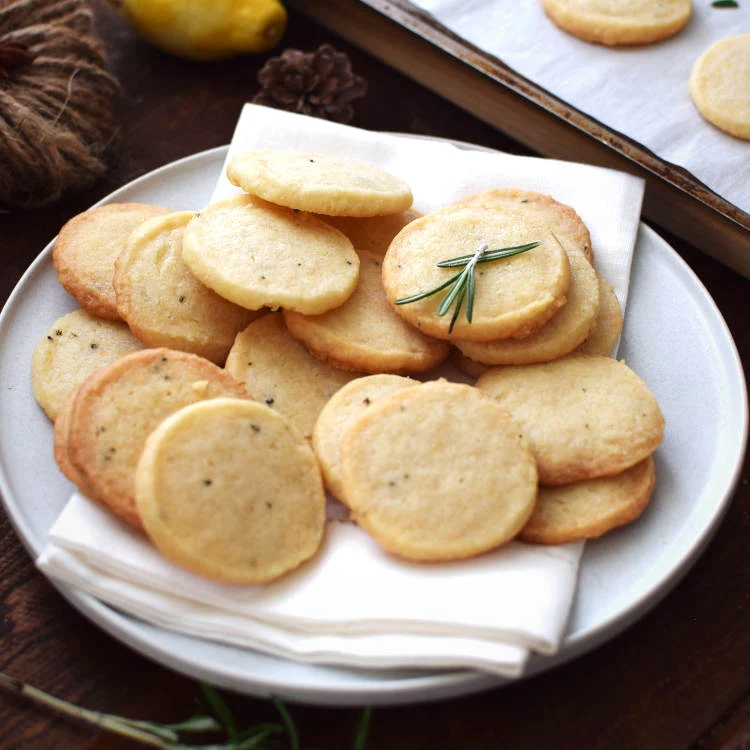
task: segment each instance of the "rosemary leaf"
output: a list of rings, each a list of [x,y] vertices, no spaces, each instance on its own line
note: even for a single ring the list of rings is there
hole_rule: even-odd
[[[487,250],[483,254],[477,262],[485,262],[525,252],[540,245],[541,241],[536,241],[519,245]],[[441,261],[436,264],[439,267],[452,267],[464,265],[471,261],[476,256],[476,252],[474,253]]]
[[[719,8],[739,8],[739,3],[735,0],[715,0],[711,3],[712,7]]]
[[[437,310],[437,315],[441,316],[445,315],[461,291],[465,286],[467,277],[471,272],[474,266],[468,265],[461,273],[452,288],[442,301]]]
[[[456,305],[449,327],[449,333],[452,333],[455,324],[458,318],[464,298],[466,294],[466,285],[463,285],[456,299]],[[473,278],[473,273],[472,271],[467,278]],[[467,308],[467,318],[469,313]]]
[[[467,288],[466,311],[466,316],[469,323],[472,323],[473,314],[473,310],[476,291],[476,274],[472,271],[468,277]],[[453,324],[451,326],[449,332],[452,331]]]
[[[172,724],[163,725],[179,734],[218,732],[221,731],[221,726],[213,717],[204,715],[196,715],[181,722]]]
[[[280,724],[274,723],[260,723],[245,730],[241,730],[238,734],[238,739],[241,741],[253,740],[262,735],[262,739],[274,734],[284,734],[284,729]]]
[[[517,255],[532,249],[540,245],[540,242],[536,242],[514,248],[506,248],[494,250],[489,250],[480,257],[476,262],[479,263],[489,262]]]
[[[251,735],[246,736],[236,742],[232,746],[232,750],[260,750],[267,747],[264,742],[268,737],[274,734],[283,733],[283,728],[279,725],[267,725],[266,729]]]
[[[356,732],[355,739],[354,750],[365,750],[366,743],[372,714],[372,708],[368,707],[361,712]]]
[[[284,727],[289,738],[289,746],[290,750],[300,750],[299,735],[295,724],[287,708],[281,700],[274,696],[271,700],[281,717]]]
[[[408,297],[395,300],[394,304],[399,305],[411,303],[428,297],[433,295],[444,289],[452,284],[460,277],[463,272],[463,270],[431,290]]]
[[[203,694],[217,718],[223,727],[232,743],[236,742],[238,738],[238,732],[235,720],[231,711],[217,690],[211,685],[201,681],[200,687]]]

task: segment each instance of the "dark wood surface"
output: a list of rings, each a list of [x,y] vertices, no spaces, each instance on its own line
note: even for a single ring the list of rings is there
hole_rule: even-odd
[[[750,469],[746,461],[732,505],[710,546],[675,590],[634,626],[597,650],[555,671],[515,685],[441,703],[376,709],[368,749],[565,749],[750,750],[750,557],[747,540],[750,535]],[[192,63],[165,56],[134,37],[108,8],[97,7],[99,29],[123,89],[120,110],[122,129],[111,171],[93,189],[42,209],[0,213],[1,250],[0,293],[3,302],[23,271],[67,219],[125,182],[174,159],[228,142],[241,107],[257,91],[256,74],[267,55],[211,64]],[[155,720],[177,720],[193,713],[198,685],[128,650],[75,612],[37,571],[0,510],[0,669],[63,697],[95,709]],[[355,70],[369,80],[370,92],[359,104],[354,124],[369,129],[409,132],[461,139],[516,153],[527,153],[522,147],[308,21],[293,14],[282,46],[312,50],[324,41],[350,53]],[[130,748],[132,744],[66,722],[0,692],[0,748]],[[750,323],[747,281],[681,241],[666,236],[711,292],[734,335],[746,372],[750,358]],[[357,710],[291,706],[307,750],[351,748]],[[265,701],[229,696],[243,724],[275,718],[274,709]]]

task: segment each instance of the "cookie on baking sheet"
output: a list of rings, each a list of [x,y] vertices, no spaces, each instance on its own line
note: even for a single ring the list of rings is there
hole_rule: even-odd
[[[97,317],[114,320],[118,319],[115,293],[112,282],[115,260],[124,247],[132,231],[144,221],[158,215],[167,213],[167,209],[139,203],[114,204],[95,207],[74,217],[63,226],[53,246],[53,261],[61,284],[78,302],[86,310]]]
[[[45,335],[37,344],[32,355],[31,374],[32,386],[35,397],[50,419],[55,420],[63,403],[70,393],[91,373],[125,355],[143,348],[143,344],[133,335],[125,324],[119,321],[97,319],[83,310],[77,310],[56,320]]]
[[[215,203],[196,215],[186,228],[183,238],[183,259],[192,272],[205,284],[226,299],[254,311],[263,307],[282,307],[311,315],[320,314],[341,305],[356,288],[359,261],[350,241],[340,232],[313,215],[276,206],[246,194]]]
[[[227,175],[230,181],[248,193],[278,205],[325,215],[367,217],[402,212],[412,205],[412,192],[404,181],[377,167],[368,164],[321,154],[279,149],[240,151],[230,161],[227,167]]]
[[[570,280],[570,266],[566,252],[551,233],[548,225],[539,222],[534,211],[526,217],[522,211],[507,211],[501,204],[491,210],[471,204],[455,204],[429,214],[408,224],[393,240],[383,261],[383,282],[388,300],[400,316],[426,334],[445,339],[484,341],[502,338],[527,336],[548,321],[565,302]],[[536,242],[542,243],[527,252],[476,266],[476,294],[471,323],[462,309],[450,333],[451,314],[437,316],[437,310],[448,290],[406,304],[395,304],[400,300],[425,292],[449,281],[461,268],[437,267],[438,262],[472,254],[484,245],[494,249]]]
[[[503,408],[471,386],[437,381],[384,396],[350,426],[344,437],[341,449],[341,473],[345,496],[355,521],[389,551],[412,560],[436,561],[468,558],[493,548],[514,537],[525,524],[533,510],[537,491],[537,474],[534,460],[518,427]]]
[[[549,361],[560,358],[571,352],[585,340],[595,324],[599,307],[599,282],[596,272],[581,250],[571,243],[567,250],[571,268],[571,280],[568,292],[568,300],[561,310],[537,331],[522,339],[511,338],[485,342],[455,341],[455,345],[472,360],[490,365],[527,364]]]
[[[221,396],[247,398],[244,388],[226,372],[207,360],[192,354],[161,348],[145,350],[131,354],[96,372],[80,385],[73,404],[68,431],[68,456],[72,464],[81,475],[92,496],[134,527],[142,528],[135,506],[134,487],[134,473],[146,438],[164,418],[189,404]]]
[[[497,399],[519,425],[537,461],[540,483],[550,485],[567,484],[585,479],[618,474],[651,454],[663,440],[664,420],[654,396],[643,381],[623,363],[608,357],[576,355],[553,362],[522,366],[510,366],[490,370],[479,378],[476,387]]]
[[[698,110],[705,119],[725,132],[738,138],[750,140],[750,33],[718,40],[708,48],[693,66],[689,81],[690,96]]]
[[[535,510],[520,534],[521,541],[540,544],[563,544],[579,540],[599,537],[613,529],[631,522],[640,516],[649,503],[655,483],[654,459],[649,456],[618,475],[594,479],[553,487],[540,487]]]
[[[388,374],[377,374],[353,380],[336,392],[323,408],[315,424],[313,435],[313,448],[321,469],[327,490],[337,499],[346,504],[340,470],[341,443],[348,428],[360,416],[369,410],[372,405],[384,396],[411,387],[419,386],[420,382],[403,376]]]
[[[590,234],[588,229],[579,215],[573,208],[556,200],[548,195],[530,190],[515,188],[493,188],[461,199],[454,204],[468,205],[483,210],[502,209],[510,221],[514,215],[522,216],[524,221],[531,222],[538,226],[540,232],[551,231],[567,252],[572,247],[580,250],[592,264],[594,259]]]
[[[690,0],[661,0],[657,3],[646,0],[542,0],[543,8],[550,19],[561,29],[585,41],[611,46],[637,45],[658,42],[673,36],[683,28],[690,19],[692,8]]]
[[[623,318],[622,311],[613,286],[599,277],[599,309],[593,328],[587,337],[576,349],[576,353],[606,356],[612,356],[623,327]]]
[[[367,251],[381,256],[385,254],[392,240],[404,226],[423,215],[413,209],[408,209],[399,213],[373,217],[350,217],[322,216],[324,220],[342,232],[349,238],[356,250]]]
[[[262,404],[230,398],[219,398],[185,407],[165,419],[147,438],[137,468],[135,482],[136,507],[147,534],[165,557],[201,576],[226,583],[257,584],[269,582],[296,568],[316,552],[322,540],[325,522],[325,498],[320,472],[307,441],[282,416]]]
[[[449,343],[426,336],[395,313],[385,297],[381,273],[382,258],[361,250],[359,280],[356,290],[342,306],[321,315],[307,316],[291,311],[283,311],[284,320],[291,334],[304,343],[314,355],[341,369],[373,373],[414,373],[427,371],[448,357]]]
[[[150,219],[138,227],[131,235],[125,248],[116,261],[113,282],[117,297],[117,310],[137,337],[152,348],[162,346],[196,354],[219,364],[223,363],[237,333],[261,314],[236,305],[224,299],[200,282],[182,261],[182,240],[185,228],[195,212],[178,212]]]
[[[248,392],[254,399],[279,411],[307,438],[311,439],[315,423],[322,408],[338,389],[360,374],[337,369],[311,355],[306,347],[291,335],[285,326],[281,312],[269,314],[252,323],[238,335],[226,361],[226,370],[236,379],[244,383]]]

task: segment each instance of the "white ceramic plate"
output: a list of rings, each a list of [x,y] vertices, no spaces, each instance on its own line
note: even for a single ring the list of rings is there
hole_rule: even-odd
[[[641,225],[636,251],[626,321],[620,353],[655,392],[667,421],[666,439],[657,454],[657,489],[650,507],[638,522],[586,546],[575,605],[563,647],[557,657],[533,659],[527,674],[535,674],[560,664],[610,638],[655,604],[691,565],[712,534],[726,508],[741,465],[747,434],[747,397],[741,365],[729,331],[706,290],[681,258],[651,229]],[[57,586],[74,606],[120,641],[178,671],[241,692],[321,704],[395,704],[464,694],[502,683],[498,678],[460,671],[364,671],[302,664],[174,633],[142,623],[66,586]],[[55,319],[77,306],[58,285],[48,246],[23,276],[0,317],[0,487],[8,515],[32,556],[42,551],[49,530],[70,495],[71,486],[58,471],[52,459],[52,426],[33,399],[29,374],[32,349]],[[221,147],[167,165],[123,187],[103,201],[140,201],[179,210],[198,209],[208,202],[227,152]]]

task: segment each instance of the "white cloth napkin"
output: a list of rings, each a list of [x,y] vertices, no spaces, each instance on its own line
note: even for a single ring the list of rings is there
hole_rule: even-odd
[[[36,563],[47,575],[77,587],[126,612],[169,629],[304,661],[369,668],[402,667],[472,668],[507,676],[521,675],[529,653],[554,654],[561,644],[574,594],[583,543],[547,548],[514,542],[473,560],[431,565],[412,564],[386,554],[364,531],[349,523],[329,522],[323,547],[316,557],[293,574],[266,586],[228,586],[205,580],[168,562],[144,539],[76,492],[51,530],[49,543]],[[247,104],[238,124],[231,148],[279,146],[334,153],[376,163],[407,180],[416,194],[415,207],[426,212],[484,188],[505,185],[540,190],[576,207],[591,230],[598,268],[614,285],[621,301],[625,302],[643,190],[642,182],[631,176],[594,167],[492,153],[467,152],[444,143],[368,132]],[[222,176],[213,199],[235,192]]]
[[[584,42],[558,29],[546,16],[539,0],[410,0],[456,34],[499,59],[519,73],[580,110],[645,146],[665,160],[686,169],[710,188],[745,211],[750,212],[750,142],[733,138],[703,120],[692,103],[688,91],[688,81],[693,62],[714,42],[725,37],[750,32],[750,3],[740,0],[738,8],[722,9],[712,7],[710,0],[693,4],[693,16],[687,26],[674,37],[658,44],[615,49]]]

